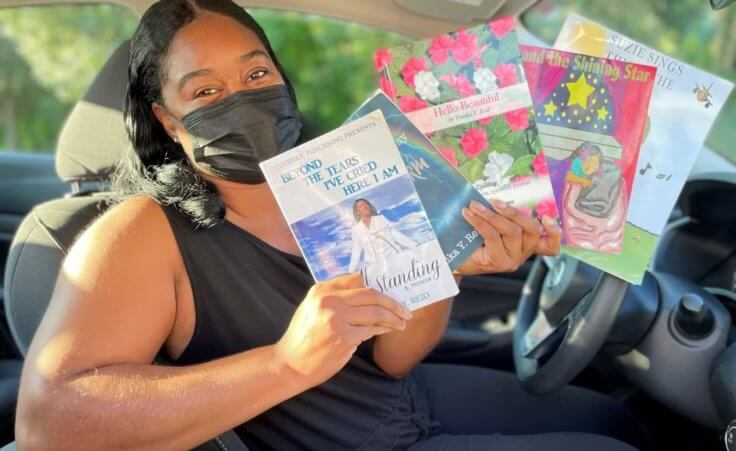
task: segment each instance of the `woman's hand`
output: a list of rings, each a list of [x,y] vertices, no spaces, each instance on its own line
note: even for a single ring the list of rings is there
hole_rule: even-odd
[[[314,285],[297,309],[284,335],[276,345],[277,354],[283,359],[287,365],[306,377],[312,386],[322,383],[342,369],[352,356],[360,344],[374,336],[397,330],[404,330],[408,319],[412,316],[411,312],[389,297],[371,288],[364,288],[361,275],[354,274],[344,276]]]
[[[484,241],[483,246],[479,248],[463,263],[455,271],[462,275],[470,275],[516,271],[534,252],[544,255],[556,255],[559,251],[562,235],[562,231],[554,219],[546,216],[540,222],[519,212],[505,202],[494,200],[492,204],[495,211],[489,209],[477,202],[472,201],[469,208],[464,208],[462,213],[464,217],[476,230]]]

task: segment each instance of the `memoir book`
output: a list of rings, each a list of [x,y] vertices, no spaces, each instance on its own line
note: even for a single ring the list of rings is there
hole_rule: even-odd
[[[491,208],[484,197],[453,167],[444,158],[433,144],[416,128],[393,102],[384,94],[379,92],[369,99],[351,116],[352,120],[380,109],[389,127],[435,233],[451,269],[454,269],[465,261],[482,243],[483,239],[461,215],[462,208],[468,206],[473,199]]]
[[[623,242],[624,225],[638,159],[640,144],[644,135],[647,110],[656,74],[656,67],[532,46],[522,46],[522,58],[536,112],[537,127],[560,213],[567,246],[607,253],[620,253]]]
[[[602,57],[656,66],[657,70],[640,153],[634,176],[633,189],[624,227],[622,248],[619,255],[608,255],[582,249],[564,249],[569,254],[632,283],[640,283],[675,203],[707,135],[719,112],[726,102],[733,87],[732,83],[675,59],[579,15],[569,14],[555,44],[556,48]]]
[[[428,137],[446,159],[488,200],[495,198],[508,202],[527,215],[557,217],[555,201],[545,162],[538,140],[532,103],[522,64],[514,20],[506,17],[491,22],[376,52],[374,59],[381,89],[395,102],[417,128]]]
[[[388,126],[381,112],[376,111],[262,163],[261,168],[298,243],[315,280],[323,281],[348,273],[361,273],[366,285],[385,293],[413,310],[457,294],[458,288]]]

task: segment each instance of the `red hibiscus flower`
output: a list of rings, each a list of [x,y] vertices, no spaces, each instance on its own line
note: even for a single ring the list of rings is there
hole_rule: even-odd
[[[381,76],[379,80],[380,87],[383,92],[391,99],[395,99],[397,94],[395,86],[391,82],[386,76]]]
[[[465,134],[461,138],[460,142],[463,153],[467,156],[471,158],[475,157],[487,148],[489,144],[486,131],[483,129],[469,128]]]
[[[506,120],[511,131],[516,132],[521,131],[525,129],[529,126],[529,119],[528,117],[529,113],[526,109],[522,108],[503,114]]]
[[[537,203],[536,208],[538,218],[543,218],[544,216],[548,216],[552,218],[557,218],[558,214],[554,198],[550,197],[541,200]]]
[[[419,57],[412,57],[405,63],[401,71],[402,76],[407,85],[408,85],[413,89],[415,88],[414,79],[417,73],[421,71],[426,71],[428,68],[427,62],[423,58]]]
[[[449,53],[454,46],[455,42],[453,38],[449,35],[442,35],[434,38],[431,43],[428,49],[432,62],[437,65],[443,64],[446,62]]]
[[[535,174],[541,176],[550,174],[549,173],[545,158],[543,153],[539,152],[535,157],[532,163],[532,167]]]
[[[464,74],[461,73],[456,75],[444,74],[439,77],[439,80],[446,82],[462,96],[465,97],[472,95],[476,93],[475,88],[471,82],[467,78]]]
[[[440,147],[442,148],[438,148],[438,149],[440,153],[453,167],[457,167],[458,163],[457,158],[453,149],[452,148],[444,147]]]
[[[511,63],[504,63],[498,64],[494,71],[497,78],[499,87],[501,88],[518,83],[518,78],[517,69],[515,65]]]
[[[406,113],[422,109],[427,107],[430,105],[425,101],[421,100],[413,95],[404,95],[399,98],[399,106],[402,111]]]
[[[392,61],[392,52],[388,49],[383,49],[378,51],[374,55],[374,64],[377,72],[379,72],[386,68]]]
[[[515,25],[513,18],[509,17],[505,17],[503,18],[489,22],[489,27],[494,36],[501,38],[507,35],[509,31],[513,29]]]
[[[465,30],[461,30],[455,34],[455,41],[451,52],[453,58],[458,64],[463,65],[479,57],[481,50],[476,43],[477,39],[476,35],[469,33]]]
[[[489,117],[482,118],[477,120],[477,123],[483,126],[485,126],[489,124],[493,119],[493,116],[487,116]]]

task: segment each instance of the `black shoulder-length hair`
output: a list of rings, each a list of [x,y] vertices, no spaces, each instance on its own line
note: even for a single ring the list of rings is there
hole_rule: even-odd
[[[377,216],[378,214],[377,210],[371,202],[366,199],[362,198],[358,198],[353,202],[353,206],[352,208],[354,217],[357,223],[361,220],[361,216],[358,213],[357,207],[359,202],[365,202],[369,207],[371,216]]]
[[[163,104],[161,88],[164,77],[163,69],[172,40],[180,29],[193,21],[203,12],[211,12],[232,18],[255,33],[264,46],[282,77],[296,105],[296,99],[293,88],[271,47],[264,31],[246,11],[231,0],[160,0],[145,12],[131,40],[128,70],[128,86],[123,108],[126,127],[132,145],[118,163],[113,179],[113,190],[117,193],[116,202],[138,195],[147,195],[163,205],[173,205],[190,219],[193,228],[199,229],[211,227],[224,221],[225,207],[219,197],[215,186],[201,177],[189,162],[182,147],[171,139],[153,113],[153,102]]]

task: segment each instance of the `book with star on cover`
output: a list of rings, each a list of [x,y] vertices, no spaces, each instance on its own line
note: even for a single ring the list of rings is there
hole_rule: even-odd
[[[411,121],[439,150],[442,155],[488,200],[495,198],[508,202],[526,215],[558,217],[544,157],[540,151],[531,100],[521,61],[514,18],[506,17],[480,25],[382,50],[375,53],[375,65],[382,91],[398,105]]]
[[[534,105],[538,130],[560,213],[567,246],[607,253],[620,253],[623,241],[624,226],[637,164],[640,146],[644,133],[648,105],[656,75],[656,67],[549,49],[521,45],[522,58]]]
[[[624,232],[624,241],[620,255],[603,254],[582,249],[564,248],[565,252],[583,261],[632,283],[640,284],[675,203],[707,135],[733,88],[733,83],[689,65],[581,16],[570,13],[565,22],[555,44],[558,49],[628,61],[657,65],[658,71],[648,112],[649,122],[642,145]]]
[[[374,112],[263,162],[260,166],[288,223],[315,280],[322,281],[349,273],[361,273],[365,284],[388,295],[413,310],[458,294],[457,285],[425,212],[388,126],[380,110]]]

